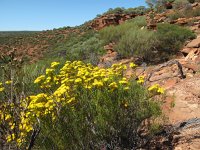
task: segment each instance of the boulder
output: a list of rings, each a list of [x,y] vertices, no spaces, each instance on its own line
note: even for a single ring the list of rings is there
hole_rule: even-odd
[[[168,89],[173,87],[173,85],[174,87],[177,82],[178,84],[179,79],[177,78],[172,78],[167,80],[166,80],[163,86],[161,86],[165,89]]]
[[[99,30],[105,27],[112,25],[117,25],[121,24],[127,20],[134,18],[139,15],[133,14],[106,14],[108,15],[103,15],[95,19],[95,20],[90,23],[90,26],[92,29]]]
[[[187,47],[183,49],[182,48],[181,52],[186,54],[191,53],[189,52],[193,49]]]
[[[200,47],[199,49],[195,48],[197,49],[193,49],[187,56],[186,58],[185,56],[185,60],[190,61],[192,61],[196,64],[200,64]]]
[[[190,48],[199,48],[200,46],[200,38],[198,38],[191,41],[191,42],[187,44],[187,47]]]
[[[146,150],[146,149],[151,150],[199,150],[200,148],[200,137],[199,139],[200,133],[200,118],[190,118],[192,119],[185,120],[176,124],[166,125],[162,127],[162,129],[151,138],[147,140],[142,148]]]
[[[161,80],[169,78],[174,77],[174,74],[170,72],[165,72],[167,73],[164,73],[160,75],[152,76],[150,79],[151,83],[153,81],[155,81]]]
[[[193,63],[194,64],[190,63],[186,63],[188,64],[182,64],[183,67],[193,70],[195,72],[199,71],[199,66],[198,65]]]

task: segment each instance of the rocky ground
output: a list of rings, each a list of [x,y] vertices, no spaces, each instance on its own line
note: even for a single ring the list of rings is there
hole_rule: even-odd
[[[200,27],[199,25],[200,21],[199,17],[199,22],[190,27],[197,33],[197,38],[191,41],[188,41],[175,59],[169,61],[155,66],[148,66],[142,65],[135,70],[130,69],[125,73],[129,77],[133,75],[133,74],[137,76],[142,75],[148,77],[151,73],[151,76],[147,82],[147,86],[157,83],[161,85],[166,91],[165,99],[163,106],[163,111],[165,115],[168,119],[167,121],[171,126],[167,126],[167,130],[173,130],[173,132],[168,133],[168,136],[158,136],[159,137],[154,144],[163,146],[159,147],[155,147],[151,149],[160,149],[193,150],[200,150]],[[99,66],[102,67],[110,66],[114,63],[119,63],[128,64],[136,59],[132,58],[128,59],[120,59],[117,53],[113,49],[114,42],[104,47],[107,51],[107,54],[102,57]],[[180,70],[176,64],[170,62],[180,62],[184,76],[184,78],[181,78]],[[168,142],[168,146],[164,146],[167,144],[163,142]]]

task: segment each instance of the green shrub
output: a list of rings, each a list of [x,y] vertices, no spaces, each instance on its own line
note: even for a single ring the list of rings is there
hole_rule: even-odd
[[[186,17],[195,17],[200,16],[200,7],[197,7],[199,8],[187,10],[184,12],[186,15]]]
[[[140,15],[146,13],[148,11],[147,8],[143,7],[145,6],[140,6],[138,7],[132,8],[128,8],[126,9],[122,7],[118,7],[113,9],[114,8],[111,8],[106,12],[102,15],[113,14],[133,14]]]
[[[65,59],[72,61],[77,60],[81,60],[87,62],[89,62],[93,64],[97,64],[99,60],[99,55],[101,55],[104,53],[103,46],[103,41],[98,38],[98,33],[91,31],[92,32],[87,32],[84,34],[83,35],[73,34],[67,39],[63,43],[59,43],[54,50],[54,55],[58,55],[59,52],[64,54]],[[51,54],[50,53],[50,57],[54,56]]]
[[[179,25],[163,24],[158,24],[158,28],[157,31],[153,31],[145,29],[146,28],[142,29],[140,28],[145,25],[146,21],[142,19],[144,18],[139,17],[137,18],[132,20],[121,25],[114,27],[114,26],[106,28],[101,31],[100,32],[101,38],[107,43],[111,42],[115,42],[116,44],[115,50],[119,52],[122,56],[129,57],[134,56],[138,56],[142,58],[147,62],[151,62],[164,61],[168,59],[170,55],[176,54],[186,40],[190,39],[195,38],[195,34],[191,31],[190,30],[183,27],[177,26]]]
[[[116,50],[121,54],[124,56],[129,57],[127,56],[132,56],[136,55],[144,58],[145,59],[150,59],[155,45],[157,45],[157,39],[156,35],[153,31],[149,31],[146,29],[140,30],[142,29],[132,29],[127,31],[126,33],[120,40],[116,47]]]
[[[126,8],[120,7],[115,8],[113,9],[114,8],[109,8],[109,10],[108,11],[104,13],[104,15],[107,14],[112,14],[123,13],[125,9]]]
[[[72,46],[69,47],[66,52],[66,56],[67,60],[73,61],[74,60],[83,60],[87,62],[89,62],[93,64],[97,64],[99,60],[99,58],[98,60],[99,55],[103,53],[102,42],[96,37],[92,37],[84,41],[80,42],[77,43]]]
[[[186,28],[178,26],[179,25],[163,24],[158,24],[157,29],[158,38],[160,41],[160,45],[159,43],[158,48],[166,53],[170,54],[174,54],[179,51],[182,45],[183,45],[186,40],[195,38],[196,37],[194,33],[190,30]]]
[[[177,20],[177,19],[185,17],[185,14],[184,13],[179,11],[175,11],[175,12],[169,15],[168,16],[168,17],[170,21]]]
[[[188,2],[193,3],[196,1],[194,0],[188,0]]]
[[[133,8],[129,8],[125,10],[124,11],[125,14],[136,14],[141,15],[147,12],[148,11],[147,8],[143,7],[145,6],[141,6],[139,7]]]
[[[186,7],[189,3],[188,0],[175,0],[173,4],[174,8],[177,9]]]
[[[111,42],[118,42],[127,31],[131,29],[138,29],[138,28],[146,25],[146,21],[145,17],[137,17],[124,23],[118,26],[110,26],[105,28],[100,31],[100,35],[101,39],[103,39],[106,45],[107,44]]]
[[[173,13],[169,15],[168,16],[169,19],[172,20],[177,20],[179,18],[188,18],[200,16],[200,7],[196,8],[197,9],[193,9],[190,7],[188,8],[183,9],[185,10],[180,11],[176,11]]]

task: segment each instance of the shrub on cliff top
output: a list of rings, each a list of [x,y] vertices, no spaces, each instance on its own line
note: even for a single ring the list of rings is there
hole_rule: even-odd
[[[169,56],[174,54],[179,50],[186,40],[190,39],[195,38],[195,34],[187,28],[181,27],[177,25],[165,24],[158,24],[157,27],[157,31],[153,31],[142,28],[146,23],[145,18],[143,17],[137,17],[137,18],[127,22],[121,25],[117,26],[108,27],[100,31],[101,38],[104,40],[105,44],[109,43],[110,42],[115,42],[116,44],[115,50],[119,52],[122,56],[129,57],[134,56],[138,56],[142,58],[147,62],[154,62],[155,60],[160,61],[158,60],[163,60],[163,61],[169,58]]]

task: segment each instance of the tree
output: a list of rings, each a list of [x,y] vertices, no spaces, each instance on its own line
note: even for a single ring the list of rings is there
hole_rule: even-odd
[[[154,8],[156,4],[157,5],[159,3],[157,2],[161,0],[146,0],[146,2],[150,8]]]
[[[146,0],[146,2],[150,8],[154,8],[165,5],[167,3],[172,3],[176,0]]]

